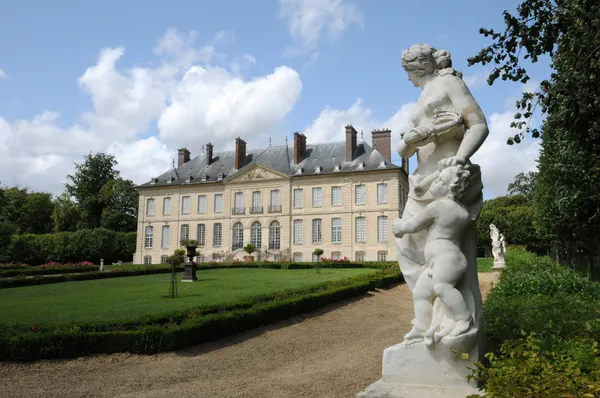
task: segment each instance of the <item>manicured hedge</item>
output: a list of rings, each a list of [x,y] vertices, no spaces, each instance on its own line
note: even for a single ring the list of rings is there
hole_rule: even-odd
[[[507,252],[507,267],[502,272],[499,282],[488,295],[485,305],[485,331],[488,342],[487,363],[477,365],[476,378],[485,384],[487,397],[600,397],[600,355],[597,345],[600,335],[600,284],[570,269],[560,266],[548,257],[540,257],[522,250],[513,249]]]
[[[51,267],[24,267],[5,269],[0,268],[0,279],[5,278],[9,278],[23,276],[30,276],[53,275],[60,274],[81,273],[99,271],[100,267],[96,265],[83,266],[79,266],[64,264],[66,265],[59,265]]]
[[[101,258],[108,264],[118,261],[131,261],[136,246],[136,233],[117,232],[102,228],[97,229],[81,230],[74,232],[64,232],[52,234],[35,234],[13,235],[4,256],[9,257],[4,259],[0,258],[0,261],[9,261],[25,263],[31,265],[40,265],[49,261],[68,262],[90,261],[99,265]]]
[[[372,275],[350,278],[343,281],[324,283],[314,287],[246,300],[231,305],[198,308],[155,318],[150,317],[132,322],[118,323],[111,324],[0,326],[0,360],[31,360],[45,358],[67,358],[99,353],[129,352],[143,354],[149,354],[177,349],[217,339],[263,325],[278,321],[303,312],[311,311],[326,305],[362,294],[374,289],[389,286],[402,281],[402,275],[396,271],[385,270]]]
[[[102,272],[94,271],[78,274],[70,274],[64,273],[60,275],[27,277],[23,276],[10,279],[3,279],[0,275],[0,289],[17,287],[32,286],[64,282],[91,280],[155,274],[162,274],[171,272],[171,266],[166,264],[158,265],[133,265],[107,266],[107,270]],[[198,271],[213,269],[230,268],[258,268],[281,269],[305,269],[316,268],[317,263],[253,263],[235,262],[237,263],[225,264],[219,263],[213,264],[207,263],[196,266]],[[362,263],[319,263],[319,267],[324,268],[352,268],[399,269],[397,263],[387,262],[366,262]],[[183,265],[177,268],[178,272],[184,271]]]

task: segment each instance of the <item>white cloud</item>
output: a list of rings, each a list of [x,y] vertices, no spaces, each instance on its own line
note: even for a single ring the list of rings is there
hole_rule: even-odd
[[[471,74],[463,76],[463,79],[467,85],[471,90],[480,88],[487,85],[487,81],[488,77],[491,72],[489,69],[481,69],[483,70],[478,70]]]
[[[294,56],[315,53],[323,38],[331,39],[341,36],[351,24],[355,24],[363,28],[364,20],[364,14],[357,5],[345,3],[341,0],[280,0],[280,9],[279,16],[289,24],[289,32],[295,44],[286,48],[283,56]],[[315,62],[315,56],[311,54],[311,61]]]
[[[4,79],[7,78],[7,74],[1,69],[0,70],[0,79]]]
[[[158,42],[154,50],[160,62],[158,67],[136,67],[123,69],[118,66],[121,58],[126,56],[124,48],[106,48],[101,51],[96,64],[86,69],[78,80],[80,89],[90,97],[94,109],[81,115],[79,124],[62,127],[58,112],[44,111],[30,120],[8,121],[0,115],[0,158],[4,160],[0,172],[0,180],[3,184],[28,186],[32,189],[60,193],[63,189],[64,176],[73,172],[73,162],[81,162],[84,155],[90,152],[107,152],[115,155],[119,163],[118,167],[124,176],[139,184],[168,170],[179,146],[188,146],[192,151],[192,156],[197,155],[202,145],[211,140],[218,151],[231,147],[235,136],[262,137],[274,129],[293,107],[299,97],[302,86],[298,73],[287,66],[276,67],[272,73],[245,81],[232,68],[232,60],[216,51],[216,44],[233,40],[233,33],[219,31],[206,46],[195,46],[196,32],[183,35],[171,29]],[[249,53],[234,57],[247,65],[253,65],[256,61]],[[158,126],[158,136],[148,136],[154,127]]]

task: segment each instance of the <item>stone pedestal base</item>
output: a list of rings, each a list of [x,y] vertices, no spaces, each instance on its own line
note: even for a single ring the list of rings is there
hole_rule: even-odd
[[[184,266],[184,275],[182,279],[182,282],[197,282],[198,280],[196,274],[196,265],[193,263],[185,263]]]
[[[505,262],[503,261],[494,261],[493,267],[490,269],[495,270],[500,270],[504,268],[505,268]]]
[[[434,398],[438,397],[443,398],[464,398],[470,395],[483,395],[477,388],[471,387],[428,386],[424,385],[407,384],[389,383],[379,380],[355,396],[359,398]]]

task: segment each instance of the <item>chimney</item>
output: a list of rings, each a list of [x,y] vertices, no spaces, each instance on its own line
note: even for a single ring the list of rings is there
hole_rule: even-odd
[[[212,164],[213,160],[213,148],[214,150],[213,144],[210,143],[206,144],[206,164],[208,165]]]
[[[372,130],[372,137],[373,147],[389,162],[391,162],[391,130],[387,129],[380,130]]]
[[[306,153],[306,136],[295,131],[294,136],[294,164],[298,164],[302,159],[302,158]]]
[[[189,161],[190,161],[190,151],[186,148],[181,148],[179,149],[178,150],[178,167],[180,167],[185,163]]]
[[[235,169],[239,170],[244,164],[244,163],[246,156],[246,142],[242,139],[238,137],[236,140],[235,161]]]
[[[345,126],[346,132],[346,162],[350,162],[354,160],[354,156],[356,152],[357,140],[357,132],[352,125]]]

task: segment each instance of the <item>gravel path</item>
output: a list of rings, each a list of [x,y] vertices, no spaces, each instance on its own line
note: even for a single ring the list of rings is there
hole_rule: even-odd
[[[405,284],[385,290],[377,290],[361,297],[324,308],[318,311],[217,341],[179,351],[148,356],[124,354],[100,355],[71,360],[39,361],[32,363],[0,363],[0,397],[257,397],[351,397],[381,377],[381,357],[383,349],[398,342],[409,329],[413,313],[411,295]],[[493,274],[480,274],[480,284],[483,295],[489,290]]]

